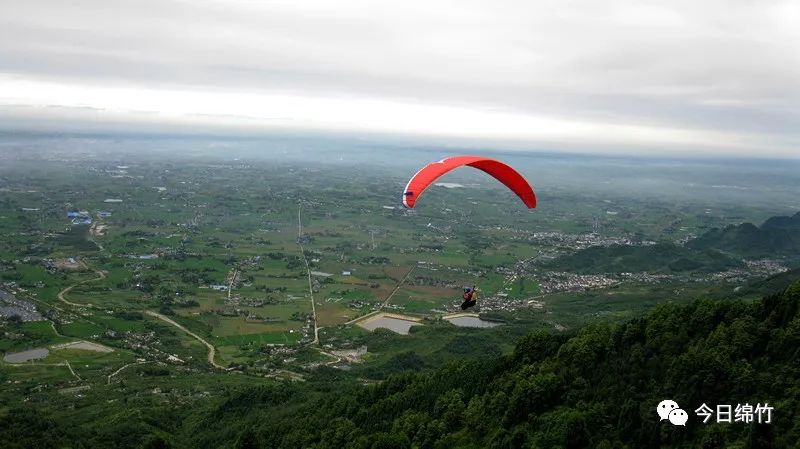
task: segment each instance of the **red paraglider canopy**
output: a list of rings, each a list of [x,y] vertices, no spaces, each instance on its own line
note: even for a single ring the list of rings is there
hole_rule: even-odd
[[[459,167],[468,166],[482,170],[500,181],[516,194],[528,208],[536,208],[536,197],[531,186],[524,177],[513,168],[498,160],[477,156],[457,156],[444,159],[427,165],[420,170],[410,179],[403,192],[403,205],[412,209],[420,195],[437,179],[443,175]]]

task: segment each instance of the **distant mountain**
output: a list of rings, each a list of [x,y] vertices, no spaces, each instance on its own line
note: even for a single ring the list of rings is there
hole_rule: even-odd
[[[732,253],[748,258],[793,257],[800,256],[800,212],[792,216],[780,216],[769,218],[759,227],[751,223],[745,223],[738,225],[731,225],[721,229],[715,228],[688,243],[687,247],[700,250],[714,249]]]
[[[660,243],[655,245],[641,246],[614,245],[606,247],[595,246],[584,249],[573,254],[561,257],[547,264],[548,269],[583,274],[614,273],[627,272],[645,272],[665,274],[694,273],[706,273],[722,271],[743,266],[742,262],[732,257],[712,249],[695,249],[678,246],[670,243]]]

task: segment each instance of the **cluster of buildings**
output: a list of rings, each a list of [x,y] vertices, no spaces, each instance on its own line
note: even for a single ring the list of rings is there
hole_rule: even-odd
[[[37,310],[34,304],[28,301],[18,298],[10,293],[0,290],[0,318],[8,319],[14,316],[16,316],[23,321],[40,321],[44,319],[40,313]]]
[[[539,276],[538,279],[541,293],[545,294],[550,293],[566,291],[581,291],[585,290],[610,287],[619,283],[619,280],[604,275],[592,274],[586,275],[563,272],[547,272]]]
[[[275,317],[264,317],[252,311],[234,306],[226,308],[213,310],[213,313],[225,317],[243,317],[247,321],[261,321],[271,323],[281,323],[285,321]]]
[[[637,283],[648,284],[667,282],[673,282],[677,281],[684,282],[690,282],[689,276],[684,276],[665,274],[654,274],[646,272],[623,272],[618,274],[619,278],[624,281],[629,281]]]
[[[82,211],[72,210],[67,212],[67,218],[71,219],[73,225],[92,225],[92,219],[88,211]]]
[[[372,307],[373,310],[376,310],[378,308],[379,304],[372,303],[368,301],[360,300],[352,300],[348,302],[347,303],[348,307],[359,310],[364,308],[367,307]]]
[[[711,274],[711,279],[729,282],[743,282],[754,277],[765,277],[784,272],[789,269],[774,260],[745,260],[746,268],[734,268],[716,273]]]
[[[556,247],[578,251],[579,250],[594,246],[611,246],[615,245],[634,246],[648,246],[655,245],[655,241],[642,240],[626,236],[621,237],[605,236],[596,233],[580,234],[569,234],[558,232],[535,232],[527,238],[530,241],[540,245]]]
[[[140,332],[136,332],[128,331],[122,336],[122,340],[127,347],[135,352],[143,358],[137,359],[142,361],[147,360],[160,360],[178,364],[186,363],[182,359],[178,358],[176,354],[171,354],[154,346],[161,344],[157,336],[154,331]]]
[[[71,221],[73,225],[92,225],[92,218],[89,212],[84,210],[83,211],[77,210],[69,210],[66,214]],[[96,215],[100,218],[107,218],[111,216],[111,212],[105,211],[98,211]]]
[[[231,298],[226,298],[225,302],[226,308],[214,310],[214,313],[223,316],[242,316],[248,321],[261,321],[270,323],[283,322],[284,320],[274,317],[264,317],[244,307],[254,308],[263,307],[269,301],[262,299],[242,297],[234,294]],[[223,289],[227,291],[227,286]]]
[[[544,304],[535,301],[536,306],[532,305],[528,301],[508,299],[506,293],[502,293],[492,296],[480,297],[478,303],[480,312],[504,311],[508,312],[518,310],[524,308],[540,308]],[[460,300],[452,303],[448,308],[451,311],[460,311]],[[474,309],[470,309],[468,311],[474,311]]]
[[[755,274],[768,276],[788,271],[788,268],[779,262],[774,260],[765,259],[763,260],[746,260],[744,261],[750,271]]]

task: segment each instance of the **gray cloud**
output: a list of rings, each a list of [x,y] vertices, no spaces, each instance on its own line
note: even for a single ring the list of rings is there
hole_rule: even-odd
[[[109,91],[88,92],[85,102],[63,90],[136,88],[155,92],[214,93],[218,95],[297,96],[297,106],[306,98],[372,100],[383,102],[370,112],[356,106],[347,121],[306,116],[300,107],[287,117],[299,127],[362,130],[358,114],[387,116],[386,122],[403,121],[404,113],[426,105],[472,111],[519,119],[519,135],[507,138],[558,147],[650,147],[662,149],[745,152],[764,149],[777,155],[796,155],[800,125],[800,7],[790,1],[573,1],[509,2],[469,1],[381,2],[359,1],[180,1],[158,0],[118,1],[87,0],[68,2],[27,0],[0,4],[0,74],[10,79],[41,83],[65,96],[60,106],[114,109],[114,99],[96,100]],[[544,137],[527,131],[526,116],[580,125]],[[231,126],[237,114],[251,126],[261,112],[268,123],[276,111],[226,111],[219,112],[219,127]],[[364,121],[363,130],[438,135],[438,131],[418,124],[396,127]],[[158,104],[128,104],[120,99],[114,122],[124,121],[124,111],[158,108]],[[0,86],[0,105],[25,103],[25,99]],[[492,126],[478,137],[500,138],[518,128]],[[182,115],[212,119],[216,111],[186,108]],[[675,142],[665,137],[677,131],[698,136]],[[445,135],[460,134],[455,124]],[[35,105],[44,100],[31,97],[28,102]],[[472,129],[464,129],[463,138],[470,138]]]

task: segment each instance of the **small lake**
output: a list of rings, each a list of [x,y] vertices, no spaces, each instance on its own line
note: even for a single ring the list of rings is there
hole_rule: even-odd
[[[494,327],[502,325],[503,323],[492,321],[484,320],[478,317],[470,316],[462,316],[460,317],[446,318],[446,320],[455,325],[461,327],[472,327],[483,328]]]
[[[367,320],[359,324],[359,326],[371,331],[375,330],[377,328],[385,328],[390,330],[399,334],[405,335],[409,334],[410,328],[416,325],[420,325],[420,323],[413,321],[390,317],[382,316],[377,318]]]
[[[39,348],[15,353],[6,353],[3,359],[5,362],[12,363],[21,363],[26,362],[32,360],[43,359],[49,355],[49,350],[46,348]]]

